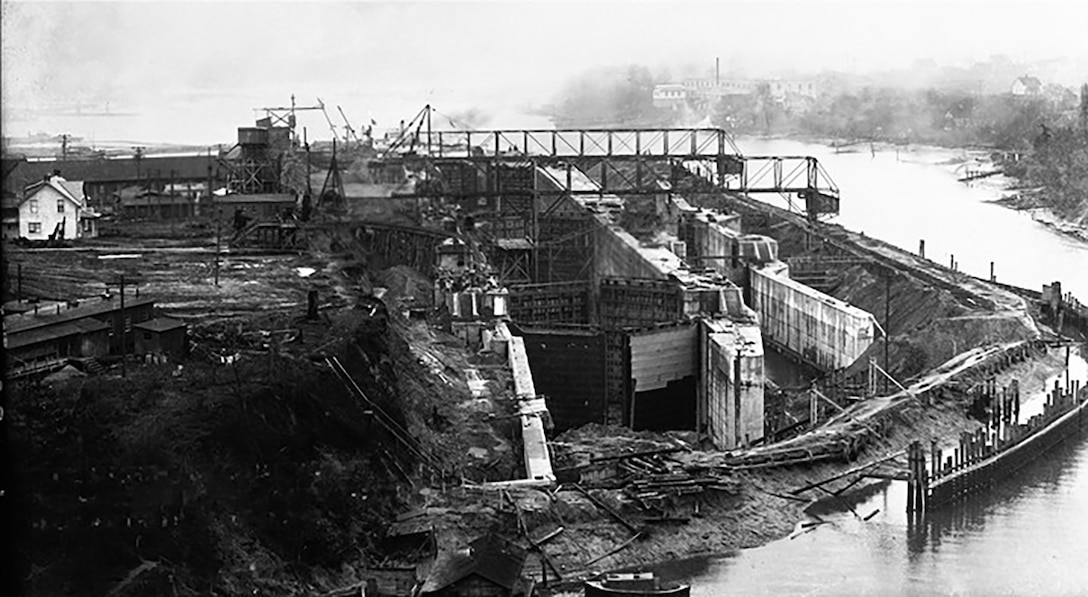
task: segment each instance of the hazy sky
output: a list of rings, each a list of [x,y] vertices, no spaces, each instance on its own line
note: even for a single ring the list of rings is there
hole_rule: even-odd
[[[582,0],[577,2],[117,2],[3,2],[2,35],[4,121],[19,135],[25,127],[59,126],[48,118],[28,115],[27,109],[82,107],[86,110],[138,111],[146,120],[130,131],[110,131],[111,123],[93,124],[100,139],[119,134],[178,134],[177,119],[194,109],[207,125],[242,124],[259,105],[286,103],[292,91],[305,103],[319,96],[332,104],[342,104],[354,120],[369,115],[408,117],[427,101],[456,110],[472,106],[543,104],[563,81],[590,66],[638,63],[656,68],[696,63],[711,69],[715,55],[723,58],[723,68],[743,68],[749,75],[792,68],[801,73],[826,69],[866,71],[907,65],[922,57],[946,63],[964,63],[1001,53],[1018,60],[1088,57],[1088,2],[897,2],[893,1],[619,2]],[[205,130],[195,122],[187,130]]]

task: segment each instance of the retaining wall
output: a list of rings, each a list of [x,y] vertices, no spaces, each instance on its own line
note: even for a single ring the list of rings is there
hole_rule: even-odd
[[[785,264],[779,263],[758,267],[751,267],[750,274],[752,306],[759,315],[764,339],[781,347],[812,365],[825,371],[832,371],[848,367],[864,353],[875,340],[875,321],[871,314],[790,279]]]

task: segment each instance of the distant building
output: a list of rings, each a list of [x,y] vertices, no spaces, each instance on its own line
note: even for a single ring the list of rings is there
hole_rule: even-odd
[[[680,109],[687,103],[687,91],[683,85],[679,84],[664,84],[662,85],[655,85],[653,92],[653,105],[658,108]]]
[[[15,239],[19,236],[18,224],[18,212],[20,200],[21,187],[13,174],[20,163],[19,159],[3,155],[2,162],[2,209],[0,213],[2,217],[2,239]]]
[[[144,322],[133,324],[133,334],[135,341],[135,354],[165,355],[172,360],[180,360],[186,355],[188,347],[187,342],[187,324],[182,321],[167,317],[157,317]]]
[[[1012,95],[1019,96],[1040,96],[1043,92],[1043,86],[1040,80],[1035,77],[1025,75],[1014,80],[1010,90]]]
[[[162,189],[170,185],[184,187],[187,183],[207,185],[210,179],[218,181],[218,163],[211,155],[152,155],[88,159],[46,160],[13,159],[14,165],[10,174],[5,160],[5,177],[17,183],[20,190],[27,185],[42,180],[47,176],[57,174],[67,179],[84,181],[84,192],[88,198],[88,205],[95,208],[107,204],[125,187],[136,186],[142,189]]]
[[[2,198],[2,207],[0,207],[0,216],[2,216],[2,238],[6,240],[19,238],[19,207],[21,203],[21,199],[16,194],[10,193],[5,189]]]
[[[213,205],[218,213],[213,215],[226,222],[232,218],[236,210],[240,210],[250,221],[254,220],[271,221],[281,217],[287,212],[294,209],[298,201],[294,195],[282,193],[263,193],[259,194],[230,194],[222,196],[214,196]]]
[[[54,236],[65,239],[90,238],[97,236],[97,213],[87,207],[82,182],[68,181],[58,175],[52,175],[47,178],[26,187],[18,209],[18,218],[19,236],[32,240],[44,240]]]
[[[715,102],[726,96],[739,95],[751,95],[763,89],[774,99],[782,101],[798,97],[805,98],[815,98],[817,94],[817,88],[815,82],[802,80],[768,80],[746,79],[686,79],[682,85],[689,100]]]
[[[771,96],[777,98],[785,98],[791,96],[798,96],[812,98],[816,98],[816,88],[814,83],[810,81],[772,80],[767,82]]]
[[[183,190],[178,192],[169,192],[169,185],[163,191],[153,190],[143,190],[133,187],[128,187],[120,191],[115,209],[127,219],[182,220],[192,219],[201,213],[201,205],[199,190],[203,189],[205,185],[200,185],[198,190],[190,193]]]

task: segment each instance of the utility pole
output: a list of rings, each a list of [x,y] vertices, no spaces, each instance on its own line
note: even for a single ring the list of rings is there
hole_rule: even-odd
[[[306,193],[312,198],[311,168],[310,147],[308,143],[307,128],[303,126],[303,140],[306,157]]]
[[[142,184],[141,169],[141,164],[143,157],[143,146],[136,146],[135,149],[134,157],[136,168],[136,174],[138,185]]]
[[[124,275],[120,274],[120,296],[121,319],[121,339],[122,361],[122,377],[127,377],[127,332],[125,306],[125,284]]]
[[[884,370],[890,372],[891,369],[889,361],[890,327],[890,299],[891,277],[891,270],[885,270],[885,303],[884,326],[885,339],[884,344]],[[889,384],[887,374],[884,377],[884,394],[887,395],[889,391]]]
[[[222,207],[217,208],[216,229],[216,245],[215,254],[214,277],[214,283],[217,288],[219,285],[218,281],[219,279],[219,269],[221,234]]]

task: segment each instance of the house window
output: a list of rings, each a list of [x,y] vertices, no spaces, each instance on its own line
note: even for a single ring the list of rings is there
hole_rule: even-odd
[[[124,331],[127,332],[131,332],[132,320],[131,316],[127,315],[124,318]]]
[[[38,213],[38,200],[36,199],[31,199],[29,202],[30,212],[35,214]]]
[[[41,234],[41,222],[28,222],[28,234]]]
[[[65,201],[62,199],[58,199],[57,202],[57,213],[64,213],[65,209],[65,204],[64,206]]]
[[[144,340],[151,340],[151,334],[152,333],[144,331],[146,332],[142,332],[142,336]]]

